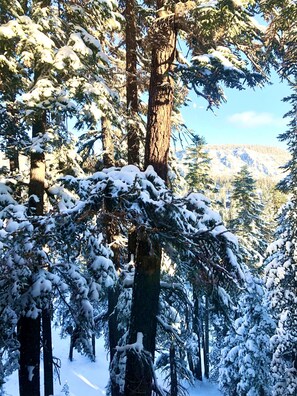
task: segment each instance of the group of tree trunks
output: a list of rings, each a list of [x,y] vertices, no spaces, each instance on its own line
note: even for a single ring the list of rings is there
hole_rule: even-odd
[[[152,367],[154,356],[160,286],[161,248],[156,241],[151,240],[144,230],[138,230],[129,236],[130,253],[135,256],[135,272],[128,342],[135,343],[137,333],[143,333],[143,346],[149,357],[139,365],[139,356],[131,351],[127,353],[125,395],[151,395],[153,383]],[[151,68],[144,166],[152,165],[160,177],[167,181],[167,168],[171,131],[171,117],[173,102],[173,81],[171,76],[176,52],[176,27],[172,18],[167,18],[167,12],[158,13],[151,39]],[[43,347],[45,396],[53,395],[53,371],[51,341],[51,321],[49,307],[44,307],[41,317],[31,318],[24,315],[18,322],[18,336],[20,343],[20,358],[19,381],[20,396],[31,395],[38,396],[40,392],[39,365],[40,357],[40,336],[42,328],[42,343]],[[135,0],[126,0],[126,87],[127,115],[132,119],[138,115],[137,69],[136,42],[137,33]],[[29,206],[32,215],[42,215],[44,210],[45,162],[44,153],[31,153],[31,169],[29,189]],[[116,315],[114,311],[117,302],[118,292],[116,288],[109,293],[109,324],[110,354],[111,360],[120,335],[117,330]],[[131,122],[127,125],[128,147],[128,163],[140,165],[140,137],[135,123]],[[102,138],[105,166],[114,166],[113,145],[109,121],[103,116],[102,121]],[[44,110],[32,125],[32,138],[46,134],[46,114]],[[159,11],[165,5],[164,0],[157,0],[156,6]],[[174,365],[174,344],[170,350],[171,365]],[[115,383],[112,387],[113,396],[117,396],[119,391]],[[107,233],[111,242],[115,230],[110,229]],[[106,207],[108,213],[108,201]]]

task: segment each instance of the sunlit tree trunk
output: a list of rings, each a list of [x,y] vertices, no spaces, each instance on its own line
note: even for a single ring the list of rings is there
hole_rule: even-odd
[[[153,165],[158,175],[166,181],[167,175],[168,160],[171,132],[171,118],[173,102],[173,80],[171,74],[173,70],[173,62],[175,58],[176,48],[176,30],[174,24],[174,18],[167,16],[171,13],[163,10],[158,15],[152,39],[152,57],[149,93],[147,132],[145,151],[145,165]],[[164,5],[164,0],[157,0],[157,9],[161,9]]]
[[[126,0],[126,14],[125,12],[126,21],[126,94],[128,121],[127,125],[128,143],[128,163],[131,164],[139,165],[139,154],[140,138],[137,124],[135,122],[138,112],[138,100],[137,77],[137,33],[136,10],[136,0]]]
[[[151,369],[155,353],[156,333],[157,323],[156,318],[158,310],[160,286],[161,248],[156,242],[152,241],[146,233],[142,232],[137,235],[137,250],[135,264],[135,272],[128,343],[136,342],[137,333],[143,333],[143,347],[148,353],[149,359],[143,359],[139,361],[140,356],[131,350],[127,352],[125,387],[125,395],[151,395],[153,382]],[[171,117],[173,101],[173,83],[170,73],[172,69],[175,55],[176,35],[173,18],[167,18],[169,12],[167,12],[163,21],[164,11],[157,18],[152,39],[152,56],[147,131],[145,154],[145,166],[153,165],[159,176],[167,181],[167,166],[171,129]],[[164,0],[157,0],[157,10],[164,6]]]
[[[18,337],[20,342],[19,377],[19,384],[20,396],[27,396],[29,395],[40,396],[40,343],[40,325],[41,319],[39,315],[35,320],[24,315],[19,321],[18,326]],[[30,176],[29,191],[29,213],[32,215],[42,215],[44,210],[44,194],[45,172],[45,157],[43,152],[31,152]],[[37,116],[33,123],[32,130],[32,137],[33,139],[45,133],[46,127],[46,113],[44,112]],[[36,260],[35,270],[37,271],[40,263]],[[46,371],[45,378],[49,374]]]

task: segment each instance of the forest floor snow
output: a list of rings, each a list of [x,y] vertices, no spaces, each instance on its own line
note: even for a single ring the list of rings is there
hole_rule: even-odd
[[[61,364],[59,375],[55,374],[55,383],[54,387],[55,391],[54,396],[99,396],[106,395],[106,387],[109,379],[108,364],[108,355],[105,348],[103,339],[96,340],[96,361],[92,362],[86,357],[79,354],[78,352],[74,351],[74,358],[72,362],[68,361],[69,345],[69,339],[60,339],[58,331],[53,330],[53,343],[54,347],[53,352],[54,356],[60,360]],[[190,387],[188,390],[190,396],[220,396],[222,395],[215,385],[205,380],[204,382],[197,381],[194,387]],[[19,396],[18,385],[18,375],[15,371],[7,380],[4,386],[4,396]],[[41,380],[43,374],[42,361],[41,363]]]

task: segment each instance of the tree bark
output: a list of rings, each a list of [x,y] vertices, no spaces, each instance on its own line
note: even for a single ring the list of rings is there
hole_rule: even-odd
[[[138,235],[137,249],[131,313],[128,344],[135,343],[139,332],[143,334],[143,344],[144,350],[148,353],[145,358],[138,353],[131,351],[127,352],[126,374],[125,385],[125,396],[146,395],[151,395],[152,389],[152,375],[151,368],[155,352],[155,345],[157,322],[156,318],[158,310],[160,287],[160,276],[161,248],[155,243],[149,241],[147,236],[144,232],[142,235]]]
[[[128,145],[128,163],[138,165],[140,161],[139,156],[140,138],[137,124],[135,124],[135,120],[138,113],[138,97],[137,74],[137,33],[136,10],[135,0],[126,0],[126,76],[126,97],[128,121],[127,125]]]
[[[20,317],[18,328],[18,335],[20,343],[19,378],[19,384],[20,396],[26,396],[31,395],[40,396],[40,341],[40,327],[41,317],[34,319],[25,316]],[[45,173],[45,156],[43,152],[31,152],[31,159],[29,193],[29,205],[28,212],[32,215],[43,215],[44,209],[44,195]],[[52,365],[51,344],[51,329],[50,322],[45,321],[43,328],[43,341],[46,345],[46,351],[44,359],[47,360],[44,364],[47,369]],[[45,133],[46,129],[46,113],[44,110],[35,120],[32,126],[32,135],[33,139]],[[45,373],[47,390],[51,387],[50,383],[53,379],[51,374],[49,372]],[[34,366],[34,375],[32,381],[28,375],[28,366]],[[39,263],[36,260],[35,270],[38,270]]]
[[[125,396],[140,395],[150,396],[152,391],[153,378],[151,369],[155,352],[157,322],[156,318],[158,311],[160,287],[161,249],[158,243],[152,242],[146,234],[138,232],[137,248],[130,323],[128,343],[134,343],[139,332],[143,333],[143,345],[145,353],[140,354],[128,349],[127,356],[125,386]],[[175,55],[176,35],[174,24],[174,18],[167,18],[169,11],[164,19],[159,12],[152,38],[152,57],[147,130],[145,153],[145,166],[153,165],[158,175],[166,181],[167,177],[167,167],[171,130],[171,116],[173,101],[173,81],[170,75]],[[157,0],[157,10],[164,6],[164,0]]]
[[[51,314],[49,308],[44,308],[42,311],[42,334],[43,356],[44,378],[44,395],[49,396],[54,394],[53,377],[53,366],[52,343],[51,320]]]
[[[176,356],[175,345],[172,343],[171,342],[170,349],[170,396],[178,396],[178,386],[177,373],[176,360]]]
[[[199,297],[194,285],[193,290],[194,305],[193,322],[193,330],[195,334],[196,332],[197,338],[197,353],[194,359],[194,363],[193,372],[194,377],[199,380],[202,381],[202,363],[201,342],[201,322],[202,318],[200,316],[200,306]]]
[[[111,126],[110,122],[106,117],[102,117],[101,120],[102,145],[104,153],[103,156],[103,163],[105,167],[110,167],[114,166],[115,161],[114,160],[114,144],[112,139],[111,130]]]
[[[19,376],[19,392],[20,396],[40,396],[40,375],[39,371],[40,365],[40,318],[34,319],[23,316],[18,320],[18,339],[20,343]]]
[[[73,333],[72,333],[70,337],[70,342],[69,353],[68,358],[71,363],[73,360],[73,355],[75,344],[75,339]]]
[[[173,17],[169,17],[169,12],[164,11],[158,13],[158,18],[156,22],[155,31],[152,38],[152,56],[148,111],[147,132],[145,151],[145,166],[153,165],[155,170],[160,177],[167,181],[168,165],[168,160],[171,132],[171,118],[173,102],[173,80],[171,75],[176,52],[176,31]],[[157,0],[157,8],[160,9],[165,5],[164,0]]]
[[[43,215],[44,207],[44,197],[45,175],[45,157],[44,152],[32,152],[30,158],[31,162],[30,169],[29,197],[29,211],[31,215]],[[37,118],[34,122],[32,129],[32,137],[33,139],[45,133],[46,129],[46,115],[45,110],[41,116]]]
[[[115,284],[114,287],[108,290],[108,327],[109,341],[110,363],[111,364],[113,360],[115,354],[116,348],[122,335],[118,329],[118,314],[117,305],[119,297],[120,291],[119,284]],[[104,222],[105,222],[106,236],[107,241],[110,245],[114,240],[114,236],[118,235],[119,233],[118,225],[113,222],[112,215],[113,208],[111,202],[110,198],[105,198],[105,206],[106,214]],[[120,269],[120,249],[116,244],[112,244],[112,248],[114,255],[113,260],[116,271]],[[120,389],[118,384],[114,382],[112,376],[110,382],[112,396],[117,396],[121,395]],[[113,151],[105,153],[108,155],[104,159],[104,166],[110,166],[114,162]]]
[[[116,347],[119,343],[120,337],[123,335],[118,331],[117,305],[119,297],[119,293],[120,293],[118,284],[116,286],[108,291],[108,318],[109,340],[110,362],[112,362],[116,351]],[[120,396],[121,394],[119,386],[111,377],[110,383],[111,389],[111,396]]]
[[[205,336],[204,337],[204,344],[203,348],[204,354],[204,368],[205,366],[204,374],[207,379],[209,379],[209,300],[208,295],[205,295],[205,303],[204,322],[205,322],[204,331]]]

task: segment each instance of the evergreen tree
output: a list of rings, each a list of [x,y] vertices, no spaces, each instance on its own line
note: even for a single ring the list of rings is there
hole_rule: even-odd
[[[64,182],[68,189],[76,192],[78,196],[76,203],[71,208],[71,224],[77,223],[77,230],[70,232],[69,225],[63,221],[63,231],[70,235],[75,232],[80,232],[89,222],[93,223],[93,217],[104,213],[104,196],[109,196],[112,203],[112,217],[121,219],[121,224],[131,227],[142,227],[145,223],[145,231],[153,241],[157,240],[183,273],[199,271],[205,279],[220,279],[221,288],[215,292],[218,300],[226,300],[227,290],[231,289],[230,279],[234,280],[236,288],[237,278],[240,283],[240,270],[233,254],[233,238],[220,223],[220,218],[210,209],[207,199],[199,194],[191,194],[183,199],[174,197],[170,191],[165,187],[164,183],[150,167],[145,173],[132,166],[127,166],[120,169],[112,168],[103,170],[86,179],[66,178]],[[145,369],[149,371],[149,377],[155,378],[152,368],[152,358],[148,352],[145,342],[147,321],[143,319],[143,323],[138,324],[139,333],[144,334],[143,338],[136,334],[132,344],[127,336],[121,341],[112,365],[113,374],[119,382],[119,387],[123,386],[121,374],[115,364],[123,362],[123,354],[133,353],[133,359],[139,363],[139,375],[143,375]],[[165,322],[165,330],[173,328],[167,313],[168,302],[161,310],[156,313],[156,319],[161,327]],[[135,281],[135,273],[126,269],[123,282],[130,285]],[[157,387],[156,382],[153,378],[152,384],[144,386]],[[203,240],[200,240],[199,228],[202,227]],[[120,305],[124,295],[124,291],[118,300]],[[220,272],[223,264],[225,271]],[[69,208],[62,210],[66,214]],[[187,250],[190,242],[191,250]],[[172,302],[173,308],[177,302]],[[225,275],[230,272],[230,277]],[[169,335],[174,334],[169,330]]]
[[[236,176],[233,183],[233,189],[231,195],[231,205],[234,205],[236,210],[236,216],[230,220],[230,228],[238,237],[242,247],[244,250],[242,253],[244,262],[252,267],[259,267],[262,263],[265,252],[269,239],[269,235],[268,228],[261,217],[263,208],[256,191],[256,184],[247,166],[244,166]]]
[[[297,11],[295,2],[290,0],[285,1],[271,0],[266,0],[259,3],[260,10],[263,14],[264,17],[269,23],[268,27],[265,32],[267,53],[266,55],[268,60],[276,69],[281,77],[289,81],[292,85],[296,84],[296,67],[297,61],[296,40],[296,25]]]
[[[273,385],[272,395],[282,395],[284,392],[289,395],[294,395],[297,390],[297,383],[296,376],[297,372],[296,359],[297,354],[296,309],[296,263],[294,258],[296,246],[296,213],[294,201],[284,206],[283,210],[279,219],[279,227],[276,234],[276,240],[269,247],[268,251],[269,255],[266,261],[265,278],[267,290],[267,300],[276,322],[276,331],[274,335],[271,339],[271,344],[273,355],[271,366]]]
[[[196,338],[196,345],[189,354],[191,370],[196,379],[202,380],[202,365],[204,368],[205,378],[209,378],[209,296],[209,285],[204,285],[205,287],[201,289],[201,282],[195,275],[192,280],[193,296],[193,319],[192,330]],[[186,180],[190,189],[200,193],[208,193],[208,197],[213,190],[214,182],[210,176],[210,159],[207,152],[204,147],[206,143],[204,138],[197,135],[193,137],[193,147],[187,148],[187,154],[185,158],[185,164],[187,168]]]
[[[271,380],[270,365],[271,357],[269,341],[271,335],[274,329],[274,324],[263,302],[264,293],[262,283],[259,279],[253,278],[247,273],[246,289],[241,296],[238,305],[237,319],[235,319],[233,327],[230,328],[226,336],[222,347],[219,374],[219,382],[224,395],[253,396],[267,396],[271,395]]]
[[[187,153],[185,159],[185,164],[188,168],[187,170],[186,179],[190,188],[194,191],[204,193],[209,193],[213,187],[214,183],[209,175],[211,166],[211,160],[205,148],[206,142],[204,138],[197,135],[193,137],[193,146],[187,149]]]
[[[153,165],[158,175],[166,181],[168,174],[168,160],[171,132],[171,119],[173,107],[174,89],[174,75],[179,76],[187,84],[191,84],[197,93],[208,99],[210,104],[219,104],[223,97],[219,84],[222,80],[230,87],[242,88],[241,77],[252,86],[259,84],[263,77],[260,73],[249,70],[248,64],[240,59],[239,53],[230,51],[234,44],[258,65],[261,51],[256,50],[249,40],[245,40],[245,45],[241,47],[242,33],[247,37],[256,37],[261,41],[261,33],[252,22],[249,12],[243,7],[237,7],[223,1],[215,4],[214,10],[206,5],[196,8],[194,2],[168,4],[162,0],[157,0],[155,5],[156,16],[151,27],[149,39],[151,47],[151,66],[148,111],[147,132],[145,150],[145,166]],[[138,255],[132,301],[129,344],[133,344],[138,331],[137,326],[142,326],[143,322],[140,311],[141,305],[146,314],[146,320],[149,325],[144,331],[148,333],[148,338],[144,337],[147,343],[148,350],[154,357],[154,351],[156,328],[156,314],[158,310],[159,288],[161,261],[161,248],[151,240],[144,241],[145,235],[140,235]],[[132,355],[128,356],[127,362],[126,393],[133,395],[140,385],[144,394],[150,394],[152,381],[148,376],[145,385],[140,374],[132,370],[138,360],[133,361]],[[193,65],[187,68],[183,65],[179,68],[174,66],[176,55],[176,43],[178,30],[186,30],[186,41],[193,54]],[[147,301],[144,289],[149,285],[152,292],[150,305],[144,308],[141,301]],[[196,38],[201,36],[201,31],[204,38],[208,35],[209,41],[206,45],[203,41],[199,42]],[[220,27],[223,33],[217,36]],[[197,88],[202,85],[202,92]],[[224,37],[229,37],[225,42]],[[207,22],[212,19],[212,23]]]
[[[273,386],[272,395],[288,394],[293,396],[297,391],[297,368],[296,299],[296,264],[295,260],[296,250],[296,147],[297,110],[296,105],[296,67],[297,63],[296,42],[296,20],[297,12],[296,5],[292,1],[280,2],[268,0],[262,3],[264,14],[271,19],[270,28],[267,32],[269,54],[276,54],[275,62],[281,76],[287,79],[292,89],[292,94],[283,100],[290,102],[292,106],[286,116],[290,118],[288,131],[280,135],[280,140],[286,141],[292,158],[285,167],[290,173],[279,185],[282,190],[291,194],[292,198],[283,208],[278,219],[278,228],[275,235],[275,241],[268,247],[268,257],[266,261],[265,278],[267,290],[267,300],[272,310],[276,325],[275,335],[271,339],[271,345],[273,354],[271,367]]]
[[[170,289],[161,280],[162,252],[166,252],[176,267],[176,276],[166,280],[180,279],[180,284],[192,278],[205,289],[210,285],[214,302],[228,310],[234,289],[242,280],[242,271],[236,260],[234,239],[221,223],[221,218],[210,209],[208,200],[200,194],[189,194],[182,198],[175,197],[165,184],[168,174],[168,160],[175,96],[180,80],[206,99],[211,107],[225,100],[220,84],[241,89],[245,83],[255,87],[266,77],[261,67],[263,33],[251,17],[255,10],[253,1],[240,4],[223,0],[210,4],[197,4],[191,1],[143,3],[141,8],[131,0],[126,1],[126,80],[126,103],[124,107],[119,86],[123,81],[123,54],[116,60],[122,40],[111,36],[119,27],[117,20],[121,20],[114,2],[74,2],[45,0],[9,4],[5,1],[1,3],[0,47],[4,54],[0,60],[1,92],[1,119],[6,129],[1,130],[2,143],[11,159],[11,170],[17,169],[16,150],[9,151],[12,144],[22,137],[20,148],[26,148],[32,159],[31,183],[26,196],[11,196],[7,183],[1,187],[0,235],[1,297],[0,301],[2,334],[0,349],[4,362],[0,369],[1,379],[15,367],[15,359],[9,366],[4,359],[8,350],[17,359],[15,348],[20,342],[27,348],[24,355],[29,355],[28,342],[13,334],[17,320],[28,316],[39,335],[37,318],[51,302],[57,301],[60,307],[58,316],[70,332],[77,348],[94,358],[90,338],[101,331],[106,315],[112,320],[121,321],[118,325],[119,336],[110,331],[110,344],[115,356],[110,366],[118,392],[129,394],[160,392],[154,373],[153,364],[156,345],[162,345],[162,352],[169,371],[171,394],[177,394],[179,378],[191,378],[181,346],[183,340],[191,342],[191,326],[185,331],[173,327],[187,322],[186,313],[178,321],[175,314],[182,306],[176,297],[176,284]],[[66,123],[67,117],[73,117],[76,128],[84,132],[80,140],[81,153],[87,156],[100,136],[106,154],[105,165],[114,165],[112,142],[116,129],[123,130],[121,124],[125,125],[128,136],[128,161],[138,163],[141,157],[139,147],[140,128],[137,89],[146,85],[139,77],[148,71],[138,69],[149,64],[151,59],[147,132],[144,163],[155,167],[142,172],[133,166],[105,169],[87,177],[68,166],[70,140]],[[47,187],[49,169],[40,177],[34,176],[34,164],[43,167],[48,154],[56,157],[62,152],[60,173],[66,175],[55,187]],[[176,50],[177,34],[182,35],[192,57],[189,65]],[[109,304],[108,298],[119,285],[116,301]],[[51,207],[49,212],[45,206],[45,190],[49,194]],[[136,19],[140,22],[138,29],[146,34],[142,40],[137,36]],[[126,249],[125,242],[130,234],[136,236]],[[33,365],[27,363],[29,373],[33,374]],[[60,168],[52,161],[53,169]],[[29,138],[31,128],[33,133],[31,142]],[[125,291],[125,285],[134,288]],[[183,287],[181,295],[187,295]]]
[[[296,114],[296,88],[289,99],[292,104],[292,110],[286,115],[291,118],[288,131],[280,137],[287,140],[289,149],[292,155],[292,160],[286,165],[290,173],[281,184],[282,187],[291,192],[292,196],[291,200],[284,206],[278,220],[279,225],[275,237],[275,241],[269,246],[265,272],[265,280],[268,291],[267,295],[267,299],[273,313],[274,318],[276,322],[276,331],[271,340],[273,355],[271,368],[273,380],[273,395],[279,395],[285,392],[289,395],[295,394],[297,390],[297,383],[296,379],[297,375],[297,348],[296,293],[296,185],[296,127],[297,123]]]
[[[8,127],[0,132],[5,146],[11,149],[12,142],[32,129],[32,138],[26,152],[31,156],[30,179],[28,192],[29,200],[27,210],[17,210],[4,208],[3,214],[5,222],[12,223],[16,219],[14,233],[18,228],[18,224],[26,219],[31,226],[19,233],[14,246],[6,240],[1,258],[1,266],[5,266],[6,255],[12,255],[14,263],[10,270],[11,280],[5,270],[2,280],[7,287],[2,303],[12,310],[19,319],[18,328],[20,347],[20,394],[31,394],[38,395],[40,391],[39,376],[40,320],[43,311],[43,346],[45,369],[45,395],[52,394],[51,347],[50,330],[50,316],[46,310],[50,307],[52,295],[49,291],[51,264],[44,259],[46,242],[38,219],[45,216],[44,206],[45,178],[45,156],[59,147],[69,138],[64,121],[67,116],[77,114],[77,127],[96,121],[99,112],[108,107],[117,97],[106,86],[104,80],[104,66],[110,63],[107,57],[101,52],[102,22],[105,21],[107,31],[113,29],[112,24],[106,22],[114,20],[113,4],[92,3],[92,7],[83,8],[66,2],[55,3],[48,0],[41,2],[26,2],[18,3],[11,8],[6,2],[1,3],[4,17],[0,29],[0,46],[5,49],[0,68],[1,81],[6,81],[1,90],[1,113]],[[13,282],[21,282],[22,286],[13,302],[10,295]],[[6,129],[16,120],[18,121],[8,136]],[[38,293],[36,289],[40,282],[48,285]],[[24,138],[21,144],[15,145],[15,149],[24,146]],[[33,244],[27,242],[31,237],[36,239]],[[16,157],[7,150],[8,154],[12,159]],[[22,281],[16,280],[18,276],[22,277]],[[14,209],[19,206],[14,202]],[[49,270],[44,272],[46,265]],[[24,269],[19,268],[22,263]]]

